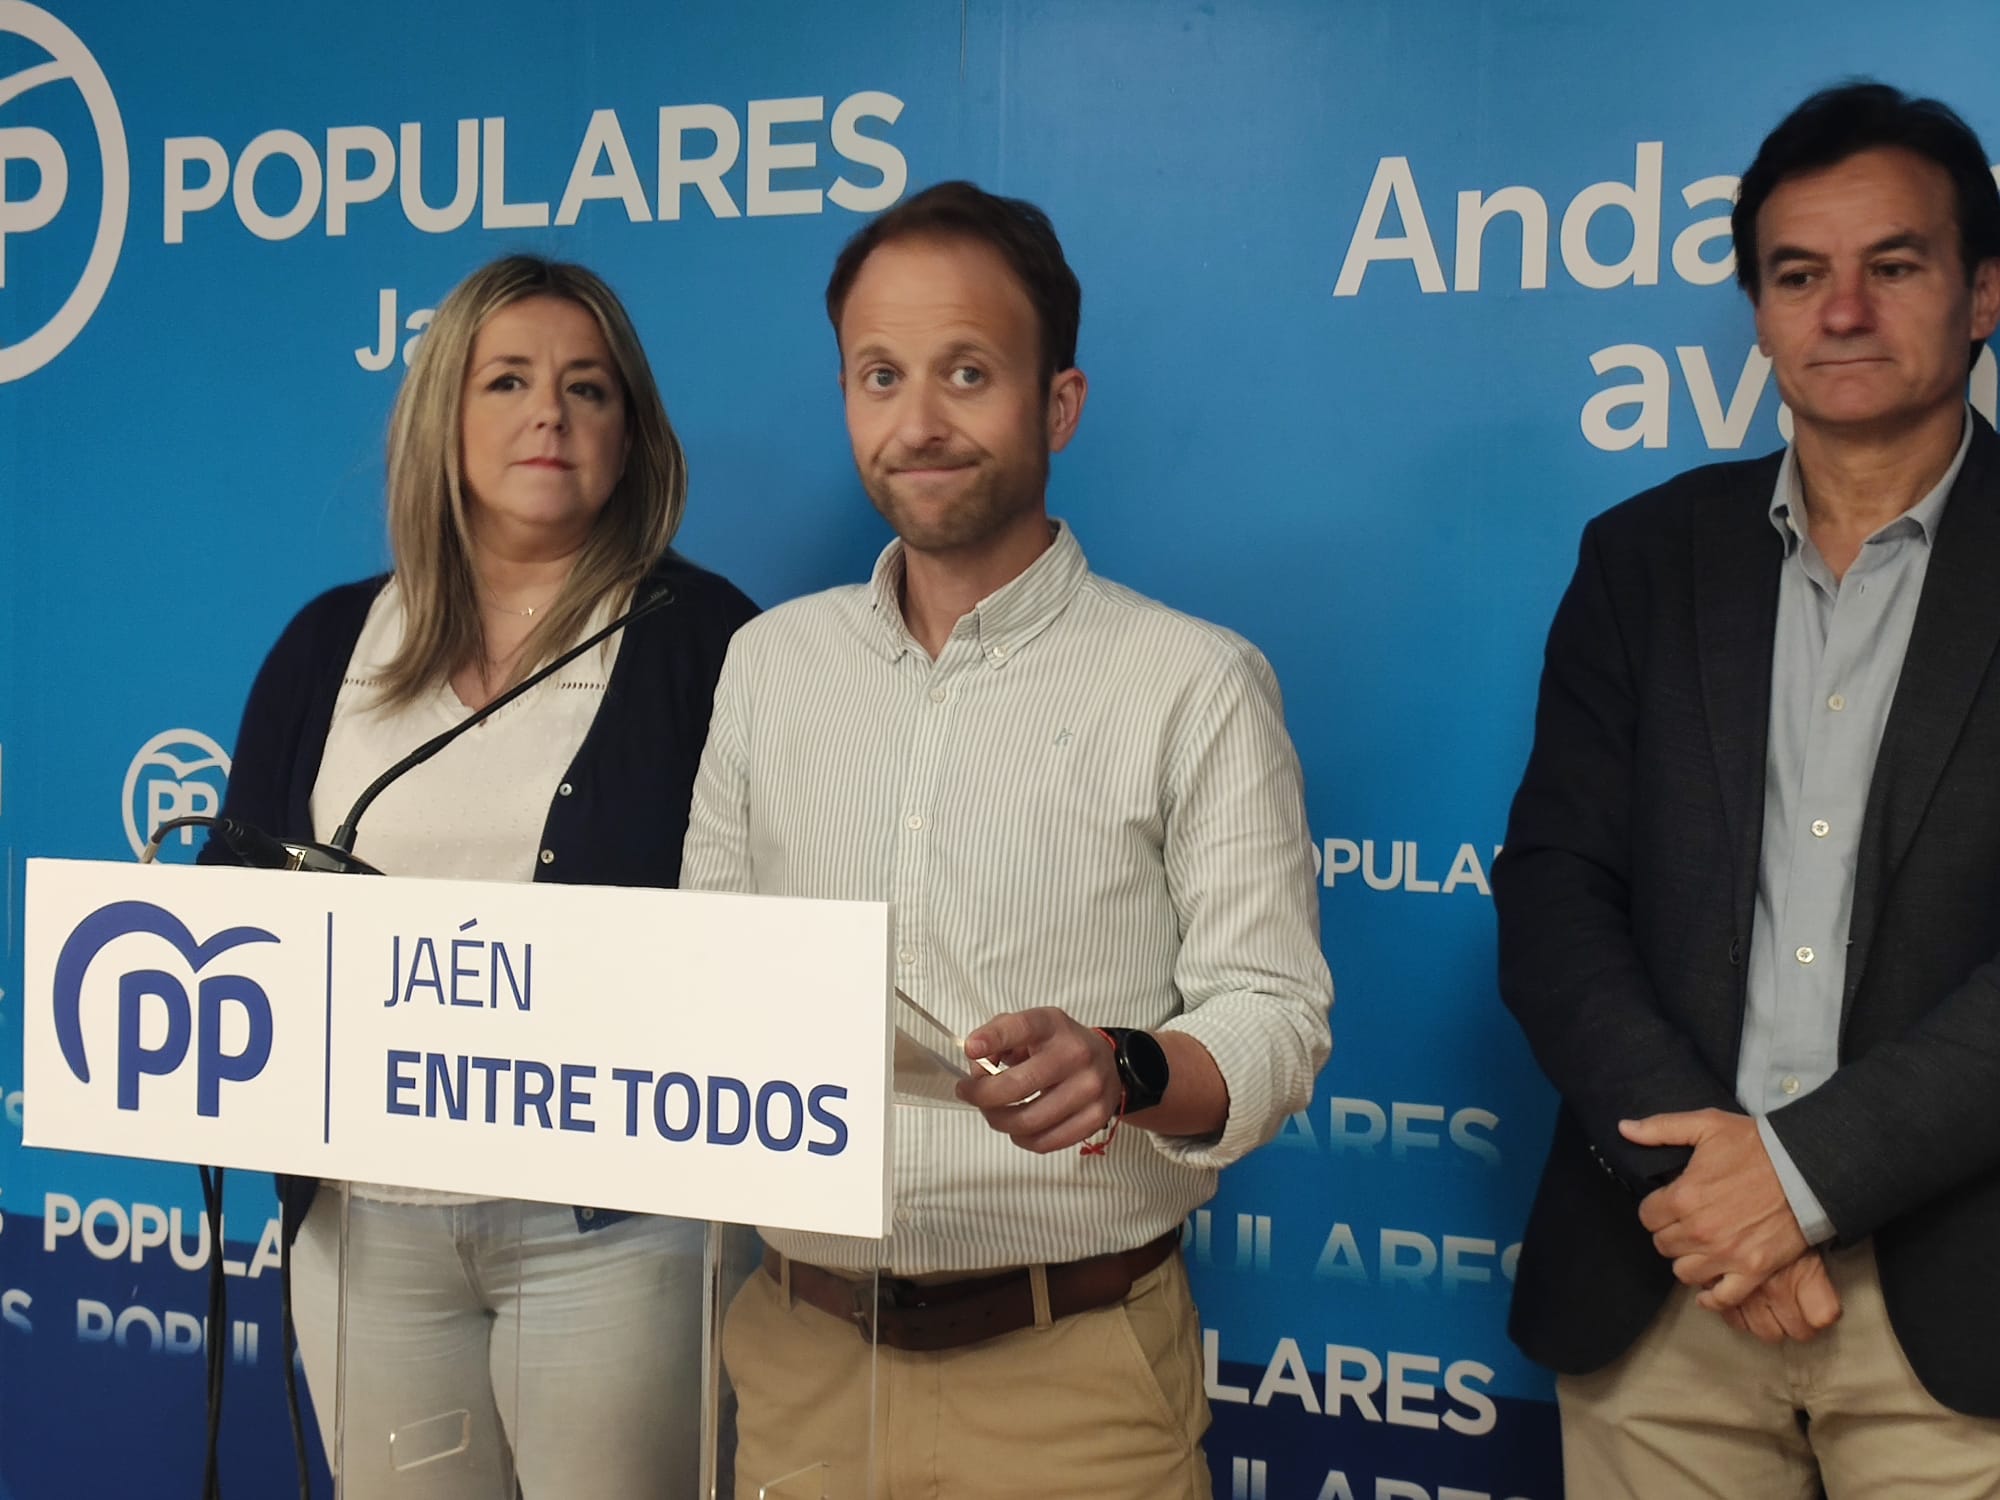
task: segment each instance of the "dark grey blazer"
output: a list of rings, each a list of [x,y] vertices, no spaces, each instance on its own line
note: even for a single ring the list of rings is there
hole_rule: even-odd
[[[1770,680],[1782,546],[1768,516],[1779,456],[1696,469],[1608,511],[1585,528],[1577,570],[1550,629],[1531,756],[1492,878],[1499,921],[1501,991],[1563,1101],[1520,1258],[1510,1332],[1529,1357],[1563,1372],[1584,1373],[1616,1359],[1648,1324],[1674,1283],[1636,1218],[1636,1194],[1671,1175],[1686,1153],[1633,1148],[1617,1134],[1617,1120],[1663,1111],[1738,1107],[1734,1088],[1760,848]],[[1867,799],[1849,937],[1838,1072],[1825,1086],[1773,1113],[1770,1120],[1846,1244],[1874,1235],[1889,1314],[1914,1371],[1939,1401],[1969,1415],[2000,1416],[2000,1291],[1985,1252],[2000,1245],[2000,686],[2000,438],[1980,418],[1943,517]]]

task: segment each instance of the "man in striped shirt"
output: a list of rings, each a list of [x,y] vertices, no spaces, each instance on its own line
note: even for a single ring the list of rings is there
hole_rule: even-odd
[[[1088,388],[1074,361],[1081,293],[1047,218],[1031,205],[946,182],[872,221],[844,249],[827,288],[850,436],[863,487],[897,534],[869,580],[775,608],[736,636],[719,686],[685,851],[687,887],[893,903],[897,986],[1002,1072],[971,1071],[955,1107],[898,1106],[893,1233],[881,1242],[768,1231],[765,1265],[731,1304],[723,1345],[739,1406],[738,1494],[823,1461],[830,1495],[1208,1497],[1200,1331],[1177,1246],[1182,1219],[1213,1193],[1217,1173],[1306,1105],[1327,1048],[1330,998],[1298,771],[1269,664],[1242,639],[1093,576],[1071,531],[1046,513],[1047,466],[1075,433]],[[880,1271],[880,1311],[857,1320],[855,1288]]]

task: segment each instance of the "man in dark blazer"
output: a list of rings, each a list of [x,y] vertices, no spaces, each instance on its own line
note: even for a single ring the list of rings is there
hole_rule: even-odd
[[[1510,1331],[1527,1354],[1556,1370],[1571,1500],[1765,1499],[2000,1496],[2000,915],[2000,437],[1966,405],[1968,363],[2000,319],[2000,199],[1979,141],[1949,108],[1868,83],[1816,94],[1773,131],[1744,177],[1733,222],[1738,272],[1795,428],[1783,454],[1691,471],[1594,519],[1549,636],[1533,749],[1494,875],[1502,992],[1563,1101],[1520,1259]]]

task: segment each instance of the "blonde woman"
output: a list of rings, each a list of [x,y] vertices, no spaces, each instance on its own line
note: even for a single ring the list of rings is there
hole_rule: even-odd
[[[389,874],[659,887],[676,884],[692,786],[726,643],[755,608],[739,590],[670,551],[687,490],[683,456],[629,317],[607,285],[583,268],[516,255],[477,270],[440,305],[395,404],[388,446],[388,513],[394,572],[324,593],[291,621],[256,678],[243,719],[224,810],[271,832],[326,840],[358,793],[383,769],[663,585],[673,599],[498,712],[483,726],[387,789],[369,812],[356,852]],[[699,1227],[639,1215],[351,1184],[342,1306],[341,1194],[309,1180],[281,1183],[300,1346],[322,1433],[349,1499],[491,1500],[520,1492],[528,1500],[692,1494],[696,1459]]]

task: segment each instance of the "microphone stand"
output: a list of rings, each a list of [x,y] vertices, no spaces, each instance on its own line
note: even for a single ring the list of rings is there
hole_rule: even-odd
[[[329,842],[278,839],[237,818],[195,814],[167,820],[157,827],[140,854],[140,863],[153,863],[165,838],[179,828],[208,826],[245,864],[255,868],[300,870],[324,873],[380,875],[381,871],[352,853],[359,821],[380,794],[401,777],[614,634],[675,601],[672,587],[661,583],[637,606],[564,652],[465,719],[427,741],[388,768],[362,791]],[[200,1167],[211,1254],[206,1361],[208,1410],[202,1500],[220,1500],[218,1445],[226,1358],[220,1338],[227,1328],[227,1303],[222,1241],[223,1168]],[[310,1500],[310,1480],[294,1370],[295,1331],[292,1313],[291,1260],[288,1246],[281,1258],[281,1346],[286,1394],[302,1500]]]
[[[432,758],[445,747],[609,637],[639,619],[671,603],[675,596],[670,586],[660,585],[642,603],[558,656],[464,720],[432,738],[388,768],[362,791],[327,846],[312,846],[332,859],[351,862],[341,866],[343,873],[361,865],[351,854],[360,819],[380,794],[403,775]],[[380,873],[361,866],[368,873]]]

